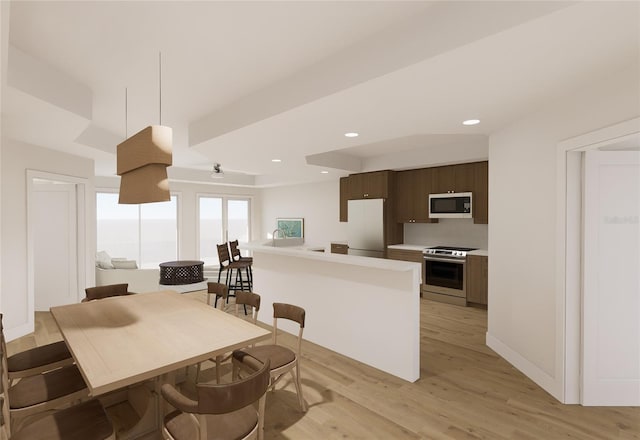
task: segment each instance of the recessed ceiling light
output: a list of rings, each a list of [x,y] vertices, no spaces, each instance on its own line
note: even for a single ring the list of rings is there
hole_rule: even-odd
[[[270,161],[277,163],[282,162],[282,160],[280,159],[273,159]]]
[[[355,137],[359,136],[359,133],[355,132],[349,132],[344,134],[346,135],[344,136],[352,138]]]
[[[472,125],[476,125],[480,123],[480,120],[478,119],[471,119],[463,121],[463,125],[467,125],[468,126]]]
[[[320,173],[324,174],[328,174],[329,172],[325,170],[321,170],[323,171],[320,171]]]

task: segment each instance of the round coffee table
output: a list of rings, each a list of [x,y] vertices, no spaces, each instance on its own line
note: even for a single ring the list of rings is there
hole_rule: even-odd
[[[203,271],[204,261],[186,260],[159,263],[160,271],[160,278],[159,283],[162,285],[177,285],[198,283],[204,281]]]

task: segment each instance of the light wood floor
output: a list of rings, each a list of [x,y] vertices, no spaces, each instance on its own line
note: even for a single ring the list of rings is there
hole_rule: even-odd
[[[496,439],[548,440],[561,439],[640,439],[640,408],[588,407],[561,404],[485,346],[486,310],[465,308],[421,300],[421,379],[415,383],[408,383],[311,343],[303,343],[302,382],[304,397],[310,406],[305,415],[299,409],[293,384],[289,382],[279,384],[277,391],[268,393],[264,437],[269,440],[282,439]],[[11,342],[8,347],[9,353],[61,339],[56,326],[48,313],[37,313],[35,333]],[[203,372],[204,379],[214,377],[213,368]],[[293,344],[294,338],[285,335],[283,342]],[[195,297],[204,301],[204,293],[190,293]],[[121,407],[120,414],[112,413],[116,418],[123,417]],[[357,316],[353,328],[357,332]]]

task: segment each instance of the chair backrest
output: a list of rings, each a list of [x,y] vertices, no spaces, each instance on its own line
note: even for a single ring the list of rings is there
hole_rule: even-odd
[[[222,300],[220,303],[223,310],[228,297],[228,289],[227,285],[221,283],[215,282],[207,282],[207,290],[208,294],[216,294],[216,300],[219,296]]]
[[[217,249],[219,260],[220,267],[223,267],[227,265],[231,262],[227,243],[222,243],[224,244],[217,245]]]
[[[87,301],[106,298],[109,297],[127,295],[129,294],[128,290],[128,286],[127,282],[122,284],[116,284],[100,286],[85,288],[86,298]]]
[[[231,258],[236,261],[240,260],[241,256],[240,251],[238,247],[239,243],[237,239],[229,242],[229,246],[231,255]]]
[[[305,325],[306,311],[301,307],[284,303],[273,303],[274,314],[273,329],[273,344],[277,344],[277,323],[278,319],[287,319],[298,323],[300,327],[298,338],[298,355],[300,355],[303,330]]]
[[[238,317],[240,306],[250,306],[252,310],[252,320],[254,324],[257,322],[258,313],[260,309],[260,305],[261,299],[260,295],[252,292],[244,291],[236,291],[235,294],[236,298],[235,305],[235,313]]]
[[[254,358],[248,357],[247,363],[258,371],[251,375],[238,381],[226,384],[200,383],[196,385],[198,406],[198,413],[203,414],[223,414],[232,412],[253,404],[261,398],[265,394],[270,382],[270,361],[268,360],[263,364]]]

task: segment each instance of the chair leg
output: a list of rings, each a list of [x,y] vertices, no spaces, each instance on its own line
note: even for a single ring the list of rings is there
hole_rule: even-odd
[[[196,371],[195,382],[197,385],[198,381],[201,368],[201,362],[196,364]]]
[[[240,368],[236,362],[232,360],[232,380],[235,381],[238,379],[239,374],[239,370]]]
[[[221,374],[220,370],[221,368],[221,364],[222,356],[216,356],[215,360],[216,368],[216,383],[219,384],[220,384],[221,380]]]
[[[303,412],[306,412],[307,410],[306,404],[303,397],[302,392],[300,381],[299,364],[297,363],[295,368],[296,372],[295,373],[293,369],[290,371],[293,377],[294,382],[296,389],[300,405]]]

